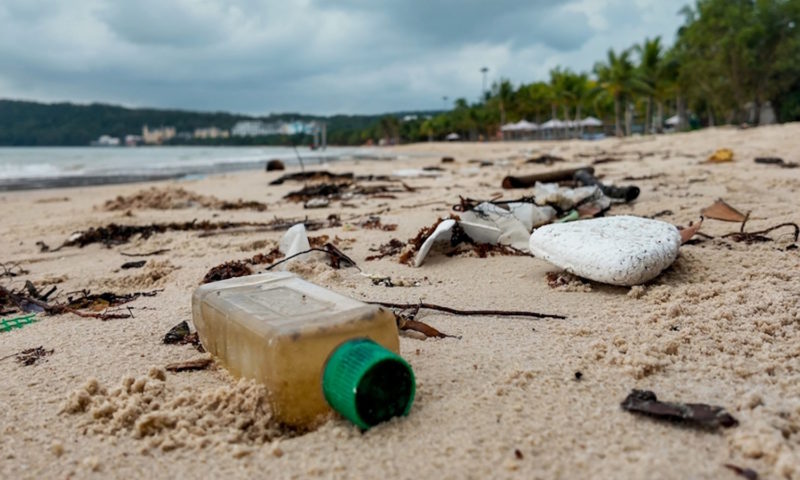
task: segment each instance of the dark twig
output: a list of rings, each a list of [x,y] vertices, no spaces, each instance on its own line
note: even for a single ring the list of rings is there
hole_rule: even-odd
[[[162,254],[170,251],[170,249],[160,249],[151,252],[135,253],[124,252],[120,252],[120,254],[124,256],[133,257],[150,256]]]
[[[565,319],[568,317],[561,315],[540,313],[529,311],[486,310],[462,310],[439,305],[421,302],[417,304],[408,304],[389,302],[371,301],[367,303],[383,306],[388,308],[407,309],[421,308],[426,309],[440,311],[456,315],[475,316],[499,316],[520,317],[543,318]]]
[[[296,257],[316,251],[326,253],[338,262],[343,260],[345,264],[350,264],[361,272],[361,270],[353,260],[330,244],[326,244],[324,248],[311,248],[307,250],[299,252],[288,257],[282,259],[266,267],[265,270],[270,270],[281,264],[282,264]],[[328,248],[329,246],[334,248]]]

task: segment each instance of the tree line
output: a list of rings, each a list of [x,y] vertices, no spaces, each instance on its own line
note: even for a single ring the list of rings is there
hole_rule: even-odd
[[[549,119],[576,120],[590,114],[603,120],[611,134],[622,136],[636,132],[647,133],[663,132],[666,116],[678,115],[677,129],[685,130],[691,127],[725,124],[759,124],[764,107],[769,103],[778,122],[800,120],[800,0],[697,0],[694,6],[685,6],[679,13],[686,19],[678,31],[673,45],[665,45],[660,37],[648,38],[622,51],[609,50],[605,58],[597,62],[591,72],[575,72],[568,68],[556,67],[549,72],[549,79],[515,86],[506,78],[494,83],[481,99],[471,104],[464,97],[455,100],[452,110],[424,119],[404,123],[395,116],[386,116],[372,126],[365,136],[385,139],[390,142],[441,140],[451,132],[470,140],[496,138],[502,125],[524,119],[539,124]]]

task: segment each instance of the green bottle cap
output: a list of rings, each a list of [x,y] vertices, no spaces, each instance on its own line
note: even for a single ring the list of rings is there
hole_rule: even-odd
[[[413,371],[409,364],[400,356],[369,339],[361,338],[345,342],[333,351],[324,368],[322,383],[325,399],[332,408],[359,427],[365,430],[377,424],[396,416],[408,414],[414,399],[416,386]]]

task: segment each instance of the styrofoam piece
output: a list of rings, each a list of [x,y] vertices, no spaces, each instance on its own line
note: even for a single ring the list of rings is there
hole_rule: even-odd
[[[446,219],[439,223],[439,224],[432,234],[425,240],[417,254],[414,261],[414,266],[417,267],[421,266],[434,243],[447,241],[449,242],[452,237],[452,230],[456,223],[456,221],[452,219]]]
[[[279,242],[279,250],[287,257],[289,257],[303,251],[309,250],[310,246],[304,224],[297,224],[289,228]]]
[[[614,216],[564,223],[545,225],[534,231],[530,238],[529,247],[534,256],[545,260],[578,276],[604,283],[627,286],[642,284],[654,278],[673,263],[677,256],[680,245],[680,236],[676,227],[666,222],[630,216]]]
[[[392,172],[392,176],[396,177],[405,178],[434,177],[438,177],[441,176],[442,172],[435,170],[427,170],[419,169],[410,168],[406,169],[402,169],[396,170]]]

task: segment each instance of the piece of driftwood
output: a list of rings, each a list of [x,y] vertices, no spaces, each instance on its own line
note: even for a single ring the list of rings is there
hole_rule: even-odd
[[[592,174],[594,173],[594,168],[589,166],[576,168],[552,171],[522,176],[508,176],[503,179],[502,183],[502,187],[506,189],[521,188],[531,188],[538,182],[556,182],[573,180],[575,173],[581,170],[585,170]]]
[[[210,366],[214,361],[210,358],[202,358],[179,362],[171,363],[165,366],[166,370],[174,373],[186,371],[193,371],[204,370]]]

